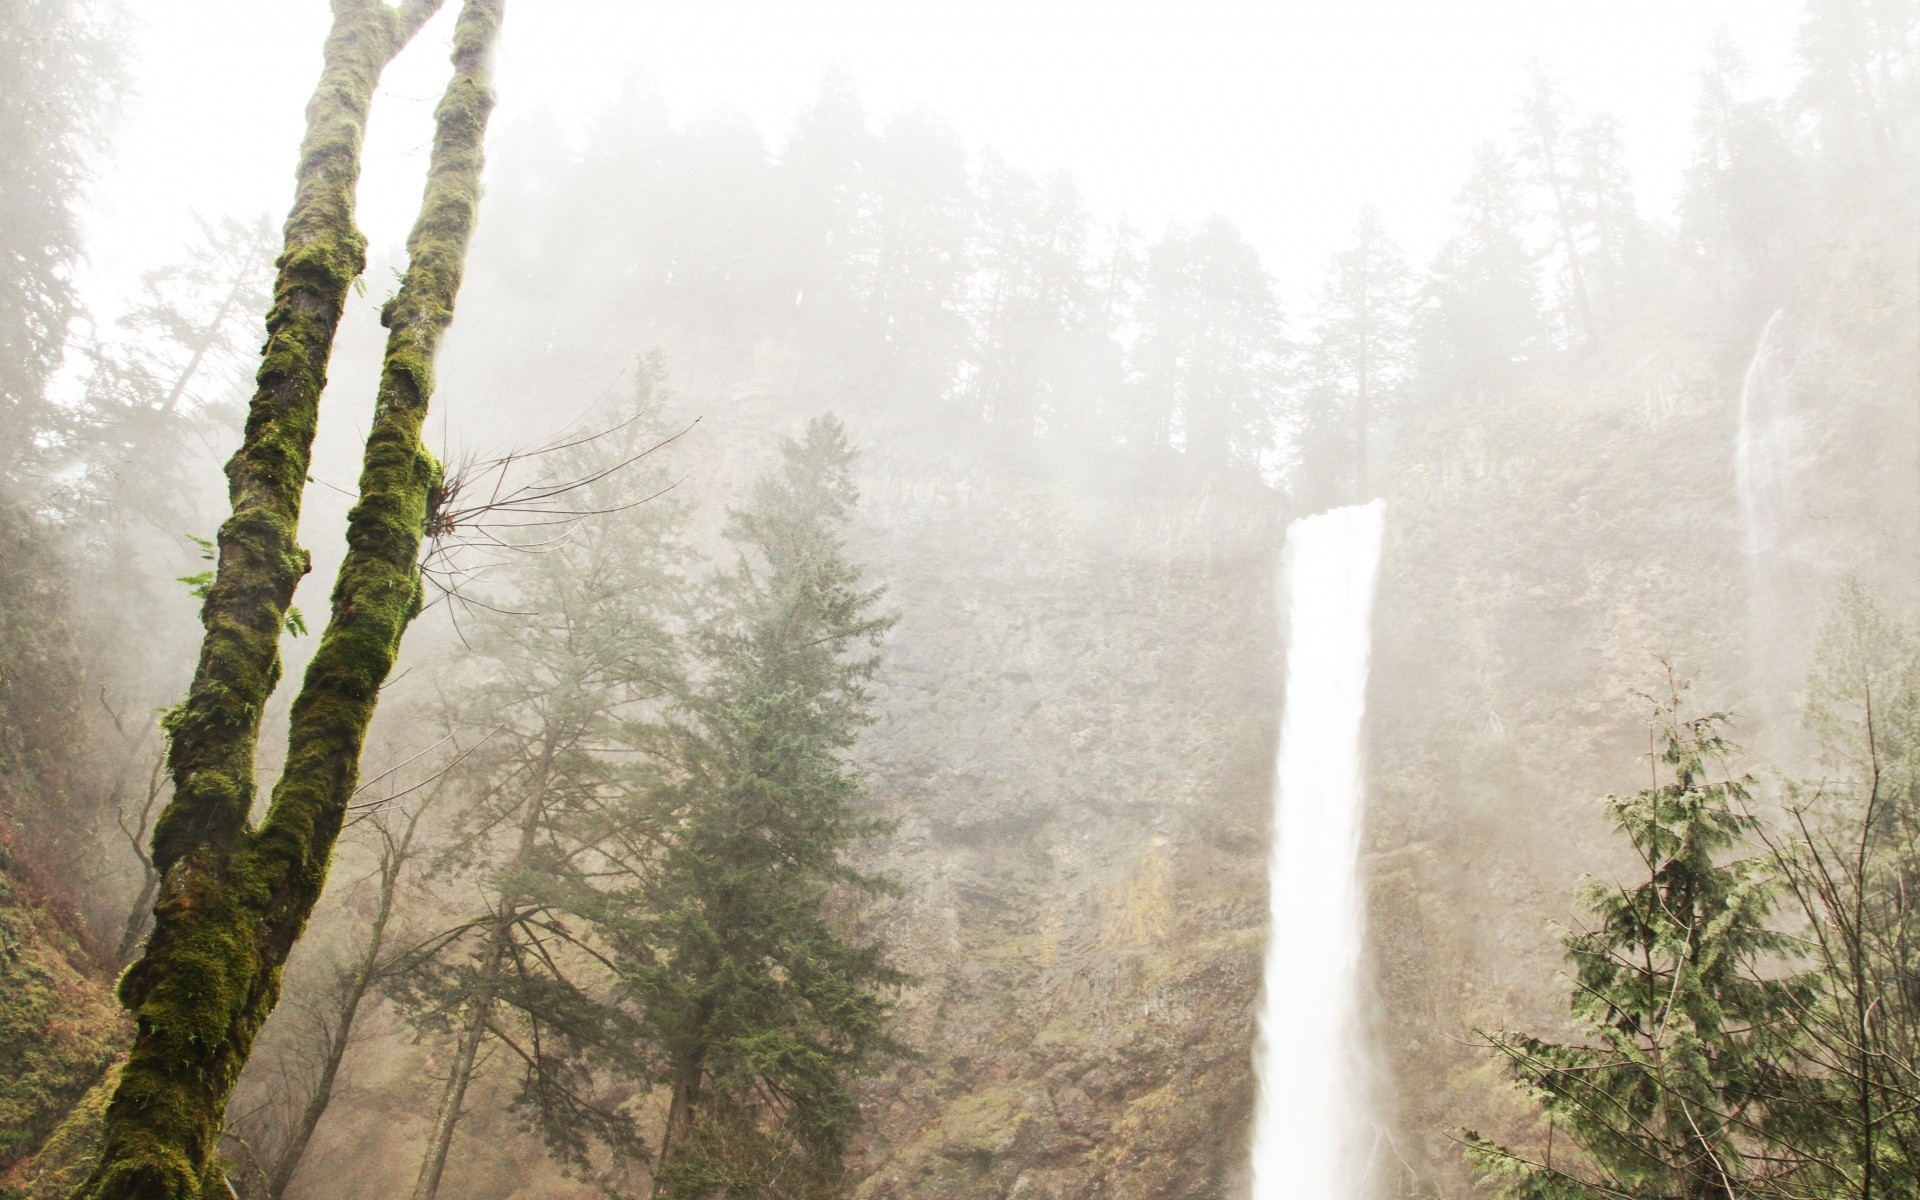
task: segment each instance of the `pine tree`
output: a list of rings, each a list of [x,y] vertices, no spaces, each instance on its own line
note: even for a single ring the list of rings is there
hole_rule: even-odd
[[[1746,812],[1750,780],[1742,775],[1711,782],[1708,769],[1733,751],[1723,734],[1724,714],[1682,718],[1677,688],[1671,701],[1656,707],[1655,786],[1606,801],[1615,826],[1630,841],[1646,874],[1632,886],[1589,881],[1582,900],[1595,925],[1564,940],[1573,967],[1571,1015],[1588,1040],[1563,1044],[1513,1032],[1488,1036],[1512,1080],[1534,1099],[1549,1130],[1544,1154],[1531,1158],[1469,1132],[1468,1153],[1487,1181],[1524,1200],[1635,1198],[1657,1200],[1732,1200],[1795,1168],[1793,1102],[1805,1085],[1783,1065],[1791,1037],[1790,1013],[1809,995],[1809,981],[1778,969],[1791,944],[1767,924],[1780,890],[1766,856],[1737,857],[1758,826]]]
[[[671,1098],[666,1130],[654,1163],[656,1197],[812,1197],[832,1192],[856,1114],[849,1077],[892,1046],[884,1031],[890,991],[902,981],[877,944],[849,936],[836,912],[842,901],[887,885],[850,864],[849,852],[887,826],[866,811],[858,774],[846,756],[869,717],[878,642],[893,620],[876,612],[881,595],[845,557],[842,531],[856,498],[849,467],[855,455],[838,420],[822,416],[782,447],[782,464],[759,483],[748,506],[732,513],[726,530],[738,561],[715,580],[712,603],[697,640],[698,669],[661,736],[668,772],[634,801],[631,887],[582,895],[617,964],[641,1046]]]

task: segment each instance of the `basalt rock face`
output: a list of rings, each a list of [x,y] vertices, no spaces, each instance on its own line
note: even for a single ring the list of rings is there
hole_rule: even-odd
[[[1785,304],[1768,366],[1791,405],[1796,442],[1773,501],[1788,513],[1777,549],[1750,554],[1736,488],[1739,401],[1770,306],[1709,329],[1675,315],[1668,328],[1621,335],[1623,350],[1532,377],[1520,395],[1432,414],[1407,431],[1391,486],[1370,698],[1369,948],[1378,989],[1374,1040],[1391,1097],[1392,1152],[1382,1164],[1388,1196],[1479,1196],[1448,1134],[1469,1127],[1538,1153],[1546,1143],[1524,1102],[1506,1086],[1473,1031],[1517,1028],[1555,1038],[1570,1032],[1562,933],[1581,922],[1575,896],[1581,877],[1630,878],[1638,864],[1605,821],[1601,797],[1648,786],[1648,700],[1668,698],[1670,662],[1691,713],[1726,711],[1747,757],[1727,766],[1758,771],[1762,815],[1775,801],[1779,776],[1817,772],[1794,702],[1843,578],[1857,578],[1897,610],[1911,611],[1919,569],[1909,531],[1920,499],[1912,339],[1898,340],[1891,315],[1863,321],[1808,292]]]
[[[1230,1190],[1246,1151],[1251,1109],[1252,1023],[1264,926],[1266,827],[1280,675],[1272,579],[1283,523],[1278,497],[1255,482],[1193,477],[1119,458],[1075,472],[959,446],[905,455],[879,448],[863,463],[863,513],[853,547],[900,611],[880,689],[881,717],[865,748],[877,805],[900,826],[875,857],[905,890],[865,915],[916,979],[900,1005],[900,1033],[919,1055],[865,1085],[866,1125],[855,1161],[861,1197],[1213,1197]]]

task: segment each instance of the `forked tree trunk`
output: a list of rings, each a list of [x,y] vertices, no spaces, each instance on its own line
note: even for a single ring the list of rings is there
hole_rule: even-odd
[[[334,0],[334,22],[313,102],[260,371],[242,446],[227,467],[234,513],[220,530],[218,570],[202,614],[206,637],[188,698],[168,721],[175,794],[156,831],[154,859],[163,881],[145,954],[122,979],[122,998],[136,1017],[136,1039],[107,1114],[99,1163],[79,1194],[86,1200],[190,1200],[218,1178],[216,1155],[228,1098],[278,992],[280,970],[315,905],[356,779],[362,741],[404,629],[419,607],[418,552],[438,467],[420,443],[434,354],[451,315],[478,202],[482,140],[492,101],[486,66],[505,0],[465,0],[455,35],[453,77],[439,108],[428,181],[400,292],[382,314],[390,334],[346,555],[334,588],[332,616],[293,707],[287,763],[261,827],[250,829],[256,743],[262,710],[278,678],[280,625],[308,558],[294,540],[326,365],[348,288],[364,264],[364,242],[351,217],[365,117],[381,71],[442,0],[413,0],[402,10],[378,0]]]

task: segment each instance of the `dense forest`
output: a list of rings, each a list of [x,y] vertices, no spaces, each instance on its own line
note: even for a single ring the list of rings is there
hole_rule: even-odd
[[[847,72],[831,69],[786,129],[678,113],[636,77],[574,138],[493,72],[515,29],[504,0],[335,0],[301,144],[246,148],[297,169],[288,214],[208,212],[190,245],[157,248],[129,304],[90,311],[86,215],[129,105],[132,26],[109,0],[18,0],[0,14],[0,1197],[479,1197],[1267,1197],[1246,1161],[1275,1029],[1255,1037],[1269,933],[1269,829],[1290,651],[1278,571],[1296,518],[1385,500],[1367,707],[1356,1106],[1371,1131],[1344,1197],[1889,1198],[1920,1194],[1920,185],[1920,7],[1909,0],[1808,0],[1788,92],[1758,89],[1730,37],[1707,47],[1675,209],[1642,212],[1620,121],[1576,105],[1549,62],[1516,71],[1513,115],[1463,162],[1443,244],[1420,262],[1370,208],[1314,281],[1278,281],[1230,217],[1137,224],[1100,210],[1066,172],[1036,177],[919,109],[876,116]],[[383,73],[411,41],[437,38],[444,58],[418,212],[404,247],[369,246],[354,207]]]

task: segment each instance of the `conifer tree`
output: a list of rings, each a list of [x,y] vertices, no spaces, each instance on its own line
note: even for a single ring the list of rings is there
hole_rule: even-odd
[[[1022,433],[1080,423],[1072,410],[1091,401],[1086,392],[1099,379],[1100,351],[1112,346],[1100,324],[1087,262],[1091,219],[1070,176],[1059,173],[1042,182],[990,158],[981,181],[984,226],[980,260],[986,282],[979,314],[969,389],[984,418]]]
[[[1821,147],[1848,165],[1856,165],[1865,155],[1887,156],[1899,145],[1899,90],[1910,83],[1920,25],[1920,10],[1908,0],[1808,0],[1795,46],[1804,71],[1793,96],[1797,106],[1813,116]]]
[[[123,50],[107,6],[87,0],[19,0],[0,9],[0,486],[0,499],[15,502],[16,472],[38,447],[38,440],[65,422],[44,389],[59,363],[77,307],[72,275],[82,256],[79,200],[94,154],[111,122],[123,83]]]
[[[1455,233],[1445,242],[1430,269],[1419,339],[1422,351],[1420,370],[1422,398],[1437,404],[1457,403],[1502,394],[1512,383],[1516,365],[1538,346],[1541,330],[1538,282],[1534,255],[1524,239],[1525,212],[1518,178],[1509,159],[1492,143],[1477,146],[1464,188],[1455,198],[1458,220]]]
[[[1652,1200],[1733,1200],[1796,1168],[1793,1101],[1806,1085],[1784,1065],[1791,1037],[1791,1012],[1809,993],[1809,981],[1777,969],[1791,943],[1767,924],[1780,888],[1765,856],[1737,856],[1757,826],[1746,810],[1750,780],[1743,775],[1712,781],[1707,772],[1733,750],[1723,736],[1724,714],[1682,718],[1678,691],[1656,711],[1655,783],[1644,791],[1606,801],[1614,824],[1632,844],[1645,875],[1631,886],[1589,881],[1583,903],[1596,923],[1564,940],[1573,968],[1570,1013],[1587,1040],[1566,1044],[1512,1032],[1488,1036],[1512,1080],[1535,1101],[1549,1129],[1544,1153],[1529,1157],[1469,1132],[1468,1153],[1486,1180],[1518,1199],[1559,1200],[1642,1197]]]
[[[1789,141],[1785,121],[1773,101],[1746,96],[1747,65],[1739,47],[1722,31],[1710,45],[1694,121],[1694,146],[1679,207],[1683,237],[1723,289],[1753,278],[1765,281],[1772,272],[1782,244],[1790,234],[1802,166]]]
[[[1568,151],[1570,164],[1568,201],[1570,217],[1585,235],[1582,247],[1588,261],[1588,279],[1597,322],[1617,321],[1627,305],[1628,295],[1637,283],[1646,255],[1647,232],[1635,206],[1625,149],[1617,119],[1605,113],[1593,115],[1570,131]]]
[[[1519,129],[1520,158],[1531,168],[1532,181],[1546,191],[1567,282],[1568,301],[1582,340],[1591,345],[1597,334],[1580,235],[1577,225],[1568,113],[1557,82],[1542,64],[1535,63],[1531,88],[1520,107],[1522,122]]]
[[[883,1028],[900,975],[887,964],[881,946],[849,935],[835,913],[835,900],[888,886],[850,863],[848,853],[887,826],[865,811],[859,777],[846,755],[871,717],[869,682],[878,664],[876,645],[893,620],[877,612],[881,589],[862,586],[859,569],[845,557],[842,531],[857,496],[849,472],[854,453],[837,419],[821,417],[783,446],[780,466],[758,483],[749,505],[732,513],[726,530],[739,559],[715,580],[711,606],[696,639],[698,666],[661,738],[669,772],[636,798],[629,825],[630,887],[582,894],[582,905],[612,950],[642,1047],[671,1098],[664,1139],[655,1157],[654,1194],[660,1197],[814,1197],[831,1193],[856,1116],[849,1077],[891,1046]]]
[[[1804,1120],[1819,1168],[1808,1173],[1833,1194],[1872,1199],[1914,1195],[1920,1187],[1920,635],[1877,603],[1857,582],[1849,582],[1820,635],[1806,697],[1808,725],[1821,746],[1826,770],[1819,784],[1796,787],[1789,831],[1774,844],[1789,896],[1808,933],[1802,939],[1818,987],[1794,1013],[1800,1034],[1796,1060],[1823,1085],[1808,1093]]]
[[[1416,285],[1398,243],[1388,235],[1376,209],[1363,207],[1351,242],[1329,260],[1306,358],[1304,402],[1298,415],[1296,489],[1308,498],[1309,507],[1364,500],[1371,495],[1373,433],[1400,404],[1411,364]]]
[[[640,361],[632,406],[613,429],[539,457],[543,478],[585,481],[566,492],[567,512],[532,519],[505,568],[505,580],[463,626],[472,657],[466,677],[450,681],[444,723],[474,750],[453,772],[453,787],[466,804],[439,864],[441,878],[478,877],[479,904],[463,922],[423,941],[423,951],[391,973],[387,986],[426,1033],[451,1041],[435,1117],[412,1194],[418,1200],[437,1197],[477,1063],[491,1045],[519,1069],[515,1107],[562,1161],[586,1171],[592,1146],[605,1146],[630,1159],[639,1150],[629,1120],[597,1101],[596,1079],[632,1071],[626,1020],[610,995],[589,925],[564,909],[573,887],[592,891],[620,885],[622,860],[605,843],[621,832],[618,815],[643,763],[645,722],[680,677],[678,631],[686,551],[678,533],[684,509],[663,493],[674,482],[663,459],[652,454],[664,441],[665,371],[658,354]]]
[[[1259,255],[1229,220],[1217,215],[1193,229],[1173,225],[1148,255],[1135,358],[1140,397],[1130,441],[1144,446],[1181,447],[1197,463],[1210,470],[1255,465],[1274,439],[1288,352],[1279,304]]]

